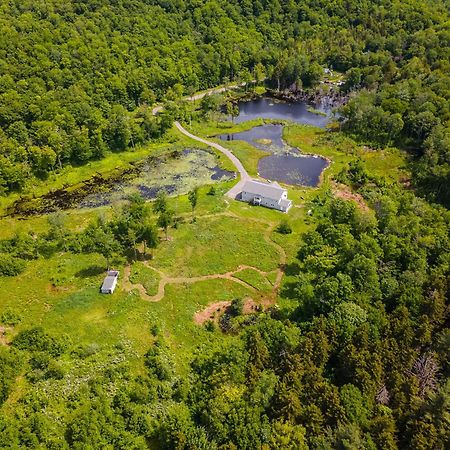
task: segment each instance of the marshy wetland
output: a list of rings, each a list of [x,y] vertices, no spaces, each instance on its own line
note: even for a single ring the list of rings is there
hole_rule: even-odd
[[[179,195],[187,192],[195,186],[216,183],[229,180],[235,178],[235,173],[219,168],[217,156],[212,152],[207,150],[195,148],[182,148],[172,150],[155,156],[151,156],[143,160],[130,163],[126,168],[111,171],[107,173],[97,173],[90,178],[75,185],[65,187],[51,191],[39,197],[23,196],[15,202],[7,211],[7,215],[18,216],[29,216],[50,213],[59,210],[78,208],[93,208],[113,204],[126,199],[130,194],[138,193],[146,199],[150,200],[155,198],[161,189],[172,195]]]

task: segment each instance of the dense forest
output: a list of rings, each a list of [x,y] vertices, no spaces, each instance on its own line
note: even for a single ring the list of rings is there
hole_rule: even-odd
[[[343,128],[359,138],[380,146],[394,143],[411,150],[419,157],[413,181],[435,200],[449,203],[449,109],[448,105],[449,67],[449,35],[446,3],[439,1],[322,1],[318,0],[292,1],[157,1],[17,1],[3,0],[1,4],[0,82],[0,188],[3,193],[23,189],[32,175],[42,177],[66,164],[81,164],[92,158],[101,158],[107,151],[120,151],[160,137],[171,123],[171,117],[153,117],[148,107],[155,102],[173,100],[198,90],[230,81],[264,78],[275,88],[312,88],[321,80],[323,65],[347,73],[343,91],[359,91],[342,111]]]
[[[15,334],[10,346],[0,345],[0,407],[0,448],[98,449],[340,449],[446,449],[450,438],[449,283],[450,245],[450,131],[449,127],[450,37],[446,0],[227,0],[39,0],[0,0],[0,196],[27,189],[35,177],[41,179],[69,164],[74,166],[162,138],[174,119],[180,99],[202,89],[234,81],[264,80],[274,90],[318,89],[326,66],[345,74],[341,91],[350,99],[339,111],[340,131],[375,150],[395,145],[409,152],[413,190],[371,175],[360,161],[349,165],[337,177],[363,199],[365,209],[324,192],[311,205],[313,227],[299,240],[297,260],[284,269],[290,280],[281,293],[291,306],[243,315],[241,298],[234,301],[219,324],[207,323],[212,339],[200,347],[181,376],[164,333],[155,325],[139,375],[132,369],[129,348],[116,346],[106,356],[95,345],[79,346],[75,337],[54,334],[38,325]],[[113,219],[92,221],[85,230],[69,231],[61,215],[50,216],[48,232],[20,235],[0,241],[0,276],[15,276],[34,260],[68,252],[124,256],[142,242],[151,249],[157,245],[155,225],[145,222],[148,207],[136,196]],[[65,369],[67,361],[74,361],[87,372],[84,382],[72,390],[63,388],[73,382]],[[160,228],[173,225],[173,214],[161,199],[156,208]],[[22,319],[10,311],[0,311],[0,324],[13,327]],[[168,102],[173,106],[154,117],[151,105]],[[6,410],[16,384],[13,410]],[[21,390],[25,383],[35,389]]]

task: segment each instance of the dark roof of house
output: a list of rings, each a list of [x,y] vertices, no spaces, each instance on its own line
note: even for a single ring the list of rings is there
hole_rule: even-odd
[[[251,194],[258,195],[278,201],[281,199],[282,195],[286,190],[281,187],[277,182],[267,183],[255,180],[250,180],[245,183],[242,190]]]

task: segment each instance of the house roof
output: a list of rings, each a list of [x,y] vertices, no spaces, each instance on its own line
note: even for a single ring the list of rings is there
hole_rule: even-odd
[[[269,183],[265,183],[260,181],[254,180],[248,180],[244,185],[242,189],[244,191],[256,195],[258,195],[278,201],[282,198],[282,194],[287,191],[281,187],[277,182]]]
[[[114,281],[118,278],[119,274],[119,272],[117,271],[109,271],[108,270],[107,275],[104,280],[101,289],[103,290],[107,290],[112,289],[114,285]]]

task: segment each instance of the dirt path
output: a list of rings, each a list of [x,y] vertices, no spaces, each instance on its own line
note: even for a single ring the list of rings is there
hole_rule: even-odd
[[[189,132],[177,121],[173,123],[179,131],[190,138],[214,148],[218,150],[228,157],[236,168],[240,175],[240,181],[225,194],[234,200],[241,191],[242,193],[242,188],[246,181],[250,180],[251,178],[243,166],[241,162],[231,151],[220,145],[197,136]],[[249,83],[243,82],[243,83],[217,88],[213,88],[201,93],[199,93],[189,97],[185,97],[185,100],[194,101],[202,98],[209,94],[220,93],[230,90],[236,89],[255,82],[255,79]],[[155,115],[163,110],[163,105],[153,107],[152,114]]]
[[[250,284],[238,278],[234,277],[234,275],[246,269],[252,269],[265,276],[271,272],[264,272],[255,267],[245,265],[241,265],[235,270],[220,274],[212,274],[200,276],[188,277],[170,277],[152,267],[147,261],[143,262],[146,266],[160,274],[161,278],[159,282],[158,291],[155,295],[151,296],[148,295],[143,285],[139,283],[132,283],[130,280],[131,270],[131,266],[126,266],[124,270],[124,279],[123,286],[126,291],[137,290],[142,298],[147,301],[156,302],[161,300],[165,294],[165,286],[168,284],[189,284],[216,279],[226,279],[240,284],[253,292],[257,292],[257,290]]]
[[[151,302],[157,302],[163,299],[165,295],[165,288],[167,284],[189,284],[216,279],[225,279],[239,284],[251,291],[256,293],[258,290],[248,283],[234,276],[246,269],[254,270],[265,277],[276,270],[277,274],[275,282],[268,298],[269,303],[275,301],[281,282],[286,262],[286,252],[282,247],[271,239],[271,235],[276,225],[262,219],[247,218],[247,219],[266,224],[268,227],[263,236],[267,243],[275,248],[279,255],[279,264],[277,269],[269,271],[264,271],[256,267],[247,265],[240,265],[234,270],[228,272],[189,277],[170,277],[160,270],[150,265],[148,261],[143,262],[146,266],[157,273],[160,277],[157,294],[149,296],[143,285],[139,283],[132,283],[130,279],[131,271],[131,266],[127,265],[124,269],[123,282],[122,284],[124,289],[129,292],[133,290],[137,290],[143,300]],[[240,219],[239,216],[230,212],[222,212],[222,213],[200,216],[197,218],[206,218],[215,217],[219,215],[224,215]]]
[[[243,83],[220,87],[221,88],[211,88],[204,92],[199,93],[192,96],[185,97],[184,100],[193,101],[199,100],[208,95],[220,93],[236,89],[240,87],[243,87],[248,83],[244,82]],[[153,115],[157,114],[163,110],[163,105],[157,105],[152,110]],[[256,81],[254,80],[249,83],[253,83]]]
[[[224,154],[233,164],[239,173],[240,175],[240,181],[229,190],[226,195],[234,200],[241,191],[245,182],[251,180],[251,177],[243,166],[241,162],[231,151],[220,145],[197,136],[189,132],[177,121],[175,125],[179,131],[190,138],[214,148],[218,150]]]

